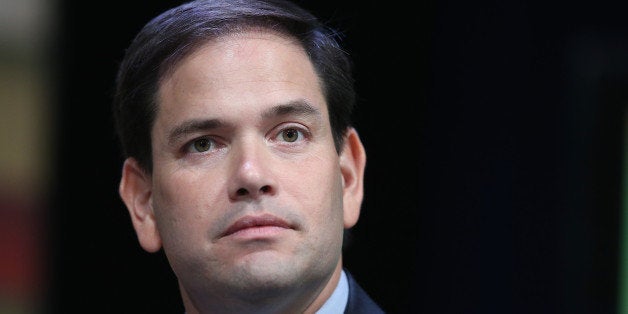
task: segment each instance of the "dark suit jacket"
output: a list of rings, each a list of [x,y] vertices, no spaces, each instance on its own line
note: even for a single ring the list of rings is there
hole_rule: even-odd
[[[370,297],[358,284],[349,272],[345,269],[345,273],[347,277],[349,289],[349,295],[346,308],[344,314],[381,314],[385,313]]]

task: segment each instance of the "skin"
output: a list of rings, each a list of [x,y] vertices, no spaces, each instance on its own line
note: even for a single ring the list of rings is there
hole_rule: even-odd
[[[341,153],[335,150],[326,104],[318,78],[303,48],[285,36],[264,30],[251,30],[221,37],[206,44],[181,61],[173,71],[162,80],[158,93],[158,110],[152,131],[153,173],[145,172],[132,157],[125,160],[120,187],[120,194],[128,209],[141,246],[151,253],[163,248],[177,277],[187,313],[293,313],[298,312],[313,313],[321,307],[336,287],[342,267],[341,253],[343,229],[352,227],[357,222],[363,195],[363,179],[366,156],[356,130],[349,128]],[[263,224],[257,227],[246,223],[252,221]],[[239,223],[241,228],[232,228]]]

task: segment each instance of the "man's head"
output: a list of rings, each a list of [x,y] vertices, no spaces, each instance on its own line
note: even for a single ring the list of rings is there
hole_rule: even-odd
[[[341,146],[344,133],[350,125],[352,111],[355,103],[355,95],[351,70],[351,62],[337,41],[337,33],[324,25],[310,13],[287,1],[215,0],[217,1],[193,1],[170,10],[151,20],[139,33],[129,47],[119,69],[114,100],[114,114],[117,129],[125,155],[134,157],[149,173],[152,169],[150,134],[158,108],[156,97],[160,81],[177,66],[181,60],[207,42],[224,35],[252,28],[262,28],[277,31],[296,40],[306,52],[310,59],[320,80],[327,104],[335,142],[338,150]]]
[[[120,70],[116,103],[116,116],[126,155],[119,192],[129,210],[141,246],[150,253],[163,249],[178,279],[187,311],[215,310],[219,308],[297,311],[317,309],[332,292],[342,267],[341,252],[343,231],[357,223],[362,200],[365,153],[357,133],[348,122],[354,99],[348,61],[336,43],[309,14],[283,1],[249,1],[194,2],[167,12],[149,23],[132,44]]]

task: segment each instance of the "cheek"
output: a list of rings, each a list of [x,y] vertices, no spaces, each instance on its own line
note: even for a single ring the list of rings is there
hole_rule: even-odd
[[[155,205],[166,207],[168,212],[176,213],[177,216],[186,215],[197,212],[193,209],[199,208],[204,203],[209,203],[208,199],[214,199],[219,191],[219,184],[208,178],[218,178],[218,175],[207,171],[200,171],[197,169],[182,169],[174,167],[163,167],[164,169],[171,168],[176,168],[169,171],[163,171],[155,176],[153,181],[154,201]]]
[[[308,248],[318,256],[317,259],[320,263],[325,264],[323,261],[333,262],[334,266],[338,258],[337,254],[341,248],[344,228],[342,183],[339,173],[332,172],[325,175],[320,175],[319,178],[325,178],[322,180],[315,180],[309,190],[309,202],[304,209],[308,222],[309,239],[306,241],[309,243]]]
[[[181,214],[189,213],[185,208],[193,207],[199,193],[199,187],[195,180],[191,180],[191,178],[183,179],[179,176],[170,176],[166,177],[158,178],[153,188],[153,204],[156,215],[166,217],[171,215],[174,216],[181,217]]]
[[[158,228],[163,241],[165,248],[175,247],[186,243],[184,242],[192,243],[196,242],[195,237],[199,237],[198,241],[202,241],[203,237],[207,231],[202,229],[209,216],[210,212],[207,207],[211,198],[211,191],[207,180],[201,180],[190,173],[189,174],[173,175],[155,181],[153,192],[153,207]],[[189,232],[194,229],[196,232]]]
[[[328,164],[323,167],[319,166],[314,168],[307,174],[293,175],[290,180],[292,180],[289,185],[294,191],[296,200],[302,204],[305,215],[316,221],[316,225],[328,226],[333,229],[335,225],[342,225],[342,209],[343,205],[342,182],[339,167],[334,164]]]

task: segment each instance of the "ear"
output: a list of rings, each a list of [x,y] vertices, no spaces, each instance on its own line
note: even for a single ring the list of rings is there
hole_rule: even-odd
[[[363,196],[363,185],[366,160],[366,155],[364,147],[355,128],[350,128],[347,132],[340,157],[340,164],[343,186],[344,223],[346,229],[353,227],[357,222],[359,217]]]
[[[122,173],[121,181],[119,187],[119,193],[130,214],[132,222],[141,246],[148,252],[157,252],[161,247],[161,239],[156,224],[154,213],[152,206],[152,180],[150,175],[146,173],[134,158],[127,158],[124,163]]]

